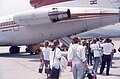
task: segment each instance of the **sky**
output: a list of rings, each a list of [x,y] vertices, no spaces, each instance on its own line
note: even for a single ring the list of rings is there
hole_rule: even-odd
[[[0,16],[3,16],[15,13],[27,10],[33,9],[34,8],[30,5],[29,0],[0,0]]]

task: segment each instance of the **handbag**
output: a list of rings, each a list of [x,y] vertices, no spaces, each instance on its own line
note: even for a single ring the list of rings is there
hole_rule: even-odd
[[[39,68],[39,73],[42,73],[43,69],[43,67],[41,65]]]
[[[45,72],[46,74],[50,74],[51,72],[51,68],[49,67],[47,68],[45,68]]]

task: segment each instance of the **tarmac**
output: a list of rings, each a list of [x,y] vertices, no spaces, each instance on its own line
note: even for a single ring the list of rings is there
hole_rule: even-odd
[[[46,79],[46,74],[42,73],[43,74],[39,73],[38,74],[39,64],[40,66],[39,59],[39,55],[31,55],[28,53],[24,53],[16,54],[12,55],[8,53],[0,53],[0,79]],[[110,70],[110,75],[108,76],[105,75],[105,72],[106,68],[104,71],[103,75],[97,74],[97,79],[120,79],[120,52],[117,51],[114,56],[112,64],[113,66]],[[66,67],[68,68],[64,71],[66,72],[61,72],[60,79],[73,79],[72,72],[69,71],[71,70],[70,67]],[[92,68],[92,66],[89,66],[89,68]],[[98,71],[99,73],[99,68]]]
[[[4,53],[0,54],[0,79],[46,79],[46,75],[44,73],[40,74],[42,73],[38,73],[39,65],[39,55],[29,55],[28,53],[24,53],[12,55],[8,53]],[[118,51],[115,55],[112,64],[113,62],[113,66],[110,70],[110,75],[108,76],[105,75],[105,73],[102,75],[97,74],[97,79],[120,79],[120,54]],[[72,72],[69,71],[71,70],[70,67],[66,67],[68,68],[64,71],[66,72],[61,72],[60,79],[73,79]],[[89,68],[92,68],[92,66],[89,66]],[[99,68],[98,71],[99,73]]]

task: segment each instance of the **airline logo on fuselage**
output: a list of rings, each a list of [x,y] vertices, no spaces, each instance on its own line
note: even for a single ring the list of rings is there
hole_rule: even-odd
[[[93,4],[97,4],[97,0],[90,0],[90,4],[93,5]]]

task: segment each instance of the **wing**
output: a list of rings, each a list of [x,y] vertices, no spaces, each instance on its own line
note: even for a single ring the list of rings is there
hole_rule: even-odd
[[[91,38],[95,37],[93,38],[100,37],[112,37],[112,38],[116,37],[120,37],[120,28],[119,30],[120,26],[120,23],[113,25],[111,25],[104,27],[96,29],[89,31],[88,31],[84,33],[78,34],[78,36],[80,36],[82,38]]]

